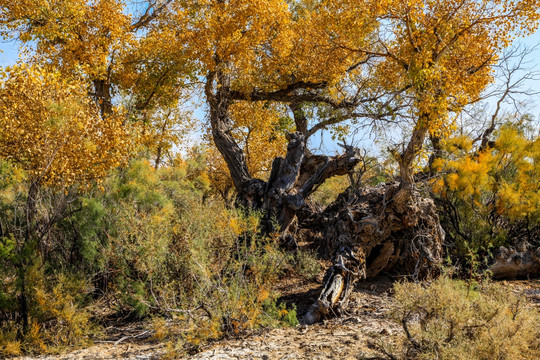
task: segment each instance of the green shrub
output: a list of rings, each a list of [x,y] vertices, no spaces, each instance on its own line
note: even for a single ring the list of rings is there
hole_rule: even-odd
[[[152,317],[157,337],[181,338],[184,345],[195,346],[208,340],[246,332],[265,326],[293,325],[297,323],[295,310],[275,303],[277,296],[271,289],[287,264],[286,255],[280,251],[274,238],[262,238],[258,235],[260,214],[228,209],[220,198],[213,197],[199,159],[189,159],[171,167],[155,169],[145,160],[132,161],[127,168],[117,171],[97,187],[80,196],[70,192],[70,215],[58,221],[43,240],[28,242],[22,250],[12,232],[0,233],[0,266],[3,278],[0,287],[0,347],[2,354],[58,352],[67,346],[80,346],[89,343],[91,334],[100,332],[91,321],[91,309],[103,295],[111,307],[99,310],[110,315],[119,314],[135,319]],[[2,218],[11,221],[16,208],[26,198],[18,196],[18,181],[1,178],[0,183],[0,209]],[[25,284],[29,320],[26,333],[21,333],[20,284]],[[62,198],[63,190],[47,190],[39,195],[45,200],[38,210],[46,215],[48,202],[53,203]],[[307,254],[300,253],[295,261],[302,272],[313,273],[316,262]],[[163,331],[165,318],[168,331]]]
[[[439,172],[438,177],[430,180],[443,227],[446,233],[449,254],[454,263],[465,265],[467,271],[476,271],[478,267],[485,268],[490,264],[494,253],[500,246],[512,246],[526,241],[534,247],[539,246],[540,232],[540,195],[538,181],[540,174],[540,139],[532,128],[528,130],[528,116],[510,121],[496,129],[492,144],[483,148],[479,148],[479,143],[464,135],[455,136],[442,142],[443,146],[440,156],[433,163],[433,170]]]
[[[64,274],[45,276],[43,267],[39,262],[28,268],[25,279],[26,283],[29,314],[29,330],[22,338],[22,332],[21,323],[14,321],[7,322],[0,327],[0,354],[6,356],[17,355],[23,352],[44,353],[56,353],[63,350],[69,346],[84,346],[90,343],[90,336],[99,331],[95,325],[90,322],[90,313],[87,309],[87,293],[88,285],[85,280]],[[12,307],[11,312],[18,312],[18,307]],[[8,310],[7,306],[4,310]]]
[[[317,258],[316,252],[312,250],[308,249],[298,249],[297,251],[287,256],[288,263],[291,268],[297,273],[302,276],[309,279],[313,279],[321,272],[322,268]]]

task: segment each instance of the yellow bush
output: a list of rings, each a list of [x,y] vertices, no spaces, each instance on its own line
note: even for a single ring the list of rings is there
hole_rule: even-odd
[[[405,283],[395,285],[395,297],[399,307],[391,315],[403,325],[406,335],[403,339],[403,347],[401,351],[401,358],[453,360],[489,360],[494,359],[531,360],[540,358],[540,312],[533,308],[527,307],[523,299],[496,283],[486,282],[473,286],[462,281],[442,277],[428,285]]]

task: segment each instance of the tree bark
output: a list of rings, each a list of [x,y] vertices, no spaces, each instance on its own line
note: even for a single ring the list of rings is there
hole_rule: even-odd
[[[112,113],[112,107],[111,88],[110,90],[111,84],[106,80],[103,79],[93,80],[94,88],[94,97],[99,107],[102,118],[109,115]]]
[[[336,254],[333,266],[328,270],[320,297],[305,318],[306,323],[314,322],[341,311],[356,280],[364,276],[374,276],[383,272],[392,272],[417,279],[435,276],[442,257],[442,245],[445,233],[440,226],[433,201],[422,197],[414,190],[413,163],[421,148],[428,130],[427,117],[421,117],[406,148],[396,156],[400,166],[401,182],[368,189],[350,189],[339,196],[337,200],[323,211],[310,208],[306,200],[325,180],[333,176],[351,173],[362,158],[356,148],[343,145],[345,153],[337,156],[312,155],[307,149],[306,143],[309,132],[306,119],[300,104],[303,99],[291,99],[290,106],[294,114],[297,131],[288,135],[289,144],[284,158],[275,158],[268,182],[252,178],[248,170],[243,152],[231,134],[232,124],[228,116],[228,108],[234,99],[242,100],[286,98],[293,87],[267,94],[258,92],[246,99],[236,92],[231,92],[229,75],[224,72],[208,72],[205,91],[210,108],[210,118],[213,138],[218,149],[226,161],[235,187],[238,193],[238,204],[249,209],[263,210],[262,232],[266,234],[278,232],[284,238],[293,237],[287,232],[296,216],[301,214],[297,228],[311,240],[315,240],[324,253],[330,255]]]
[[[213,139],[218,149],[226,161],[234,185],[238,193],[237,204],[248,209],[264,210],[263,233],[268,233],[276,231],[284,234],[298,211],[312,192],[329,177],[345,174],[353,170],[355,166],[360,160],[355,149],[347,146],[345,154],[333,157],[323,156],[314,156],[307,151],[306,143],[307,119],[299,123],[298,131],[286,135],[289,142],[285,158],[276,158],[273,162],[270,177],[267,182],[252,177],[249,173],[243,151],[234,139],[231,133],[233,125],[229,117],[228,109],[232,101],[229,75],[222,71],[208,72],[205,88],[205,93],[210,109],[210,118]],[[301,109],[293,104],[292,108],[297,110],[298,116],[303,116]]]
[[[428,279],[438,275],[443,253],[442,246],[445,234],[439,222],[434,203],[431,199],[421,197],[416,191],[412,190],[409,201],[403,204],[396,195],[403,191],[400,183],[392,183],[355,191],[351,189],[339,196],[335,202],[322,211],[314,214],[298,226],[308,237],[318,244],[321,254],[339,254],[341,248],[348,248],[357,257],[360,264],[355,271],[348,272],[346,281],[350,284],[363,277],[372,277],[382,273],[391,273],[397,275],[408,276],[414,280]],[[329,313],[339,313],[348,296],[346,292],[339,295],[340,302],[326,303],[319,298],[304,317],[303,321],[308,324],[327,317]],[[330,289],[335,289],[338,285],[324,283],[321,294],[325,294]],[[331,269],[340,264],[337,259],[327,273],[329,277],[336,271]]]
[[[490,268],[493,278],[498,279],[508,279],[522,277],[536,276],[540,275],[540,247],[535,248],[526,244],[522,244],[522,246],[512,247],[508,249],[503,247],[500,248],[494,262]]]

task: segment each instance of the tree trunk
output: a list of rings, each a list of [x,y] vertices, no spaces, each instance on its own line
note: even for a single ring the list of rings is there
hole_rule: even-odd
[[[343,175],[353,170],[360,159],[355,148],[347,147],[343,155],[331,157],[310,154],[306,146],[306,136],[304,132],[299,131],[286,135],[289,142],[286,154],[284,158],[279,157],[274,159],[269,180],[265,182],[250,175],[243,152],[231,134],[232,124],[228,112],[231,100],[229,75],[224,72],[218,71],[208,73],[205,88],[205,92],[210,109],[210,118],[213,140],[227,164],[234,185],[238,193],[237,198],[237,205],[247,209],[262,210],[264,214],[263,221],[263,232],[267,234],[276,231],[284,234],[295,217],[297,211],[305,204],[305,200],[313,192],[328,178],[337,175]],[[307,132],[307,126],[302,127]]]
[[[94,97],[99,105],[101,116],[104,117],[110,115],[112,112],[112,102],[110,86],[111,86],[109,82],[103,79],[93,80],[94,88]]]
[[[500,247],[494,262],[490,269],[494,279],[507,279],[523,277],[532,277],[540,275],[540,247],[528,246],[530,244],[524,243],[519,246],[508,248]]]
[[[339,312],[344,306],[356,280],[364,276],[374,276],[382,272],[391,272],[411,276],[416,279],[430,277],[436,274],[442,255],[441,245],[444,237],[432,200],[421,197],[415,190],[412,168],[414,159],[420,150],[427,132],[427,121],[421,119],[414,130],[411,140],[405,150],[397,156],[402,176],[400,183],[386,185],[357,192],[350,190],[340,195],[334,203],[321,213],[309,208],[306,200],[325,180],[333,176],[351,173],[362,158],[356,148],[343,145],[345,153],[337,156],[312,155],[307,148],[307,121],[300,105],[291,104],[298,131],[288,135],[289,144],[285,158],[275,158],[268,182],[252,178],[248,170],[242,150],[231,135],[232,125],[228,115],[228,108],[231,103],[230,79],[226,72],[217,71],[208,73],[205,92],[210,108],[210,120],[214,142],[227,163],[234,185],[238,193],[237,204],[245,208],[263,210],[262,230],[263,234],[279,232],[283,239],[294,239],[288,230],[294,219],[300,214],[298,228],[305,234],[317,241],[326,254],[335,254],[334,265],[328,270],[321,295],[306,317],[305,322],[310,323]]]
[[[22,244],[19,244],[18,275],[19,299],[19,311],[20,321],[22,328],[22,333],[18,334],[19,338],[23,338],[28,332],[29,321],[28,304],[26,282],[26,277],[27,269],[31,262],[31,257],[32,251],[28,251],[28,247],[32,247],[34,233],[36,229],[35,220],[37,209],[37,198],[39,190],[38,182],[31,181],[27,195],[26,208],[26,226],[24,239]]]

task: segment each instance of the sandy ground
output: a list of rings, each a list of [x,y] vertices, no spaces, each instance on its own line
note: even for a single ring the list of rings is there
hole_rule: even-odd
[[[209,344],[190,355],[185,354],[182,358],[199,360],[208,359],[224,360],[233,359],[308,359],[312,360],[325,359],[363,359],[377,354],[371,347],[376,338],[383,338],[385,342],[395,342],[403,330],[388,317],[387,313],[393,305],[391,294],[391,282],[388,278],[362,283],[353,295],[349,314],[337,319],[332,319],[316,325],[291,328],[261,330],[243,338],[226,339]],[[20,357],[16,360],[38,360],[113,359],[147,360],[164,358],[168,353],[164,343],[149,343],[132,337],[117,335],[115,338],[88,348],[57,356]],[[526,295],[531,306],[540,307],[540,280],[505,282],[511,291],[519,292]],[[296,296],[316,293],[315,283],[309,283],[297,290],[296,295],[290,294],[283,297],[284,301],[294,301]],[[299,308],[300,312],[305,309],[308,303],[300,303]]]

